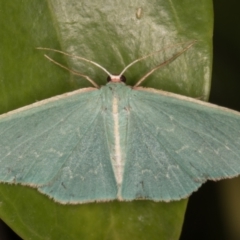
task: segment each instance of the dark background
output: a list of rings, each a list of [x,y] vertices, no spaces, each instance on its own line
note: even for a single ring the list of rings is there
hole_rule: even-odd
[[[214,5],[215,17],[213,45],[214,46],[213,63],[213,70],[212,87],[209,102],[240,111],[240,27],[240,1],[234,0],[213,0]],[[198,192],[195,193],[190,197],[185,217],[182,234],[180,240],[238,240],[236,239],[230,239],[229,230],[226,225],[226,220],[223,213],[220,191],[222,184],[218,182],[208,182],[201,187]],[[9,240],[21,239],[16,235],[2,223],[0,221],[0,240]]]
[[[240,1],[234,0],[214,0],[214,30],[213,45],[214,49],[213,54],[213,64],[212,85],[210,97],[209,101],[216,104],[240,111],[240,16],[239,12],[240,8]],[[229,235],[229,230],[224,221],[226,221],[222,207],[221,191],[222,183],[220,182],[208,182],[201,187],[198,192],[193,194],[190,198],[187,209],[182,234],[180,240],[232,240],[238,240],[240,237],[232,239],[234,238]],[[239,209],[240,207],[240,200],[239,202]]]

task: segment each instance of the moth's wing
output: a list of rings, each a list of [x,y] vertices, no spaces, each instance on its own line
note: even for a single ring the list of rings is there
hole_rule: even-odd
[[[180,199],[188,196],[194,191],[204,182],[208,179],[217,180],[223,178],[227,178],[236,176],[240,174],[240,113],[229,110],[213,105],[174,94],[165,93],[161,91],[147,90],[133,90],[130,97],[129,120],[127,139],[126,159],[124,173],[122,189],[122,195],[123,199],[147,198],[148,199],[168,201]]]
[[[90,91],[85,89],[40,102],[2,116],[0,118],[0,182],[15,183],[32,186],[59,202],[66,203],[78,203],[98,200],[107,200],[116,198],[117,189],[104,130],[105,128],[101,112],[102,108],[100,90],[94,90]]]

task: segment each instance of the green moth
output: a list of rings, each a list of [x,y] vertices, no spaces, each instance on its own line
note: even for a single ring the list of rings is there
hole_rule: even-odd
[[[92,80],[88,79],[95,87],[82,89],[38,102],[0,116],[0,182],[32,186],[48,196],[58,202],[75,204],[88,202],[113,200],[128,201],[136,199],[150,199],[156,201],[166,201],[177,200],[187,197],[203,183],[209,179],[215,180],[233,177],[240,174],[240,113],[228,109],[183,96],[154,89],[137,87],[147,76],[157,69],[173,60],[192,45],[191,44],[181,52],[169,60],[151,70],[135,87],[127,86],[123,81],[123,72],[134,63],[145,58],[138,59],[132,63],[118,76],[112,75],[103,69],[108,73],[110,80],[106,85],[99,88]],[[91,61],[81,58],[96,65],[102,67]]]

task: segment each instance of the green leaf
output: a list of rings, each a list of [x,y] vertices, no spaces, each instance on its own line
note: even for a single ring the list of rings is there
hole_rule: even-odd
[[[0,196],[1,202],[0,213],[3,220],[17,232],[23,239],[56,239],[61,240],[70,239],[131,239],[160,239],[178,239],[184,215],[183,212],[186,208],[186,200],[170,203],[156,203],[152,201],[115,202],[85,204],[79,205],[63,205],[54,202],[47,197],[39,193],[33,189],[20,186],[11,186],[2,184],[0,187]]]
[[[46,60],[43,56],[44,52],[35,49],[37,47],[48,47],[84,57],[97,62],[112,73],[119,73],[127,64],[141,56],[168,46],[164,52],[132,67],[125,74],[130,85],[136,82],[150,69],[180,50],[178,43],[195,40],[199,41],[192,48],[168,66],[157,72],[147,79],[143,85],[179,93],[203,99],[208,99],[210,84],[212,49],[212,2],[208,0],[201,0],[196,3],[188,0],[178,1],[153,0],[149,1],[133,1],[129,2],[109,0],[79,1],[75,0],[63,1],[56,0],[46,1],[36,1],[26,0],[20,3],[16,0],[6,1],[0,0],[1,13],[0,18],[0,109],[2,113],[31,103],[46,98],[82,87],[90,86],[86,80],[71,74]],[[28,187],[0,184],[0,217],[24,239],[178,239],[180,233],[187,200],[169,203],[158,203],[147,201],[95,203],[79,205],[61,205],[54,202],[34,189]],[[99,84],[105,84],[106,74],[91,65],[61,56],[55,53],[47,53],[57,61],[70,68],[88,75]]]

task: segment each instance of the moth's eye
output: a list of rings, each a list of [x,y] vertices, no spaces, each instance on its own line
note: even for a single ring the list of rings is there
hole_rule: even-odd
[[[124,82],[125,83],[126,81],[126,77],[123,75],[122,74],[120,78],[121,82]]]
[[[107,78],[107,82],[110,82],[111,81],[111,77],[109,75]]]

